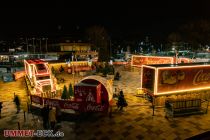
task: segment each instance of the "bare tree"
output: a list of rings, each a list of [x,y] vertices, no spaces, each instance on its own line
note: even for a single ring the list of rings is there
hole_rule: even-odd
[[[179,33],[175,32],[172,32],[170,35],[169,33],[168,40],[170,43],[179,42],[181,41],[181,37]]]
[[[93,48],[91,49],[97,50],[99,53],[98,61],[102,62],[103,61],[107,61],[105,62],[109,61],[110,54],[109,49],[110,41],[110,37],[109,37],[107,32],[104,27],[100,26],[93,26],[89,28],[88,27],[87,32],[86,30],[88,40],[93,44]]]
[[[179,31],[182,36],[182,40],[190,43],[192,47],[193,50],[195,50],[199,49],[199,46],[205,45],[210,43],[210,20],[196,20],[198,21],[189,22],[181,26],[180,25]]]

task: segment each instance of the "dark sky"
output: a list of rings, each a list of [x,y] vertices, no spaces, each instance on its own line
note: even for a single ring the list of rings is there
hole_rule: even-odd
[[[73,33],[77,29],[83,30],[92,25],[101,25],[105,27],[112,38],[121,39],[125,39],[140,38],[146,35],[148,35],[154,38],[166,38],[169,32],[175,31],[181,25],[188,22],[199,19],[209,19],[210,15],[210,8],[208,8],[210,2],[199,0],[200,1],[186,0],[171,0],[166,1],[156,0],[141,0],[137,3],[135,3],[130,0],[125,3],[115,2],[117,3],[109,3],[98,1],[98,3],[81,3],[77,4],[73,3],[63,3],[60,1],[52,5],[39,3],[29,3],[28,6],[6,7],[2,6],[0,15],[1,19],[0,28],[0,36],[4,37],[25,35],[52,35],[57,34],[59,25],[60,25],[62,33],[69,34]]]

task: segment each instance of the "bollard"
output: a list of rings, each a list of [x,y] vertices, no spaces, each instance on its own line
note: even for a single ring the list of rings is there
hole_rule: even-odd
[[[25,112],[24,110],[24,123],[26,121]]]
[[[18,128],[20,131],[20,123],[18,121]]]

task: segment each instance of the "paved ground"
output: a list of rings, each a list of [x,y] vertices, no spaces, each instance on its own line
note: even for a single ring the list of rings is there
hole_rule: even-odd
[[[121,71],[122,77],[120,81],[115,81],[113,86],[117,86],[123,90],[126,98],[128,102],[128,107],[122,112],[117,111],[115,106],[113,109],[113,113],[112,118],[109,118],[107,114],[94,114],[83,116],[65,115],[64,121],[61,122],[61,128],[58,129],[64,133],[65,137],[60,139],[73,140],[128,140],[142,139],[147,140],[153,139],[158,140],[180,140],[188,138],[193,136],[210,130],[210,113],[202,115],[195,115],[182,117],[178,117],[173,119],[165,119],[165,113],[163,108],[159,108],[155,110],[155,116],[152,115],[152,110],[149,103],[144,99],[135,96],[136,89],[140,84],[140,76],[138,72]],[[42,119],[38,116],[31,113],[25,113],[26,119],[24,122],[24,115],[23,110],[27,111],[26,107],[27,99],[24,82],[23,80],[19,80],[15,82],[5,83],[0,83],[0,101],[3,101],[2,119],[1,117],[0,121],[0,140],[7,139],[3,137],[3,130],[8,129],[18,129],[18,121],[20,124],[20,129],[42,129]],[[16,110],[13,102],[14,92],[21,97],[22,105],[22,110],[19,114],[15,114]],[[66,80],[67,78],[66,85],[73,79],[69,75],[70,79],[65,74]],[[76,81],[83,77],[77,77]]]

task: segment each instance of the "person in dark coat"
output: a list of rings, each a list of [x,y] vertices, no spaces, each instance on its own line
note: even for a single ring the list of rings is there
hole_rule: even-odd
[[[57,106],[56,109],[56,119],[59,124],[61,121],[62,114],[60,106]]]
[[[55,125],[57,120],[56,119],[56,108],[54,107],[52,107],[49,112],[49,118],[50,126],[51,130],[55,130]]]
[[[20,110],[20,100],[18,96],[16,94],[14,100],[14,101],[16,105],[17,110],[16,114],[18,114]]]
[[[0,119],[1,117],[1,110],[3,106],[2,107],[2,102],[0,102]]]
[[[125,107],[128,105],[124,97],[123,91],[121,90],[119,95],[118,98],[118,103],[117,101],[118,110],[120,107],[120,111],[122,111],[124,106]]]
[[[48,105],[44,105],[43,109],[42,107],[41,113],[43,120],[43,127],[44,129],[48,129],[49,127],[49,106]]]
[[[114,78],[114,80],[119,80],[120,78],[121,77],[119,72],[117,72]]]

